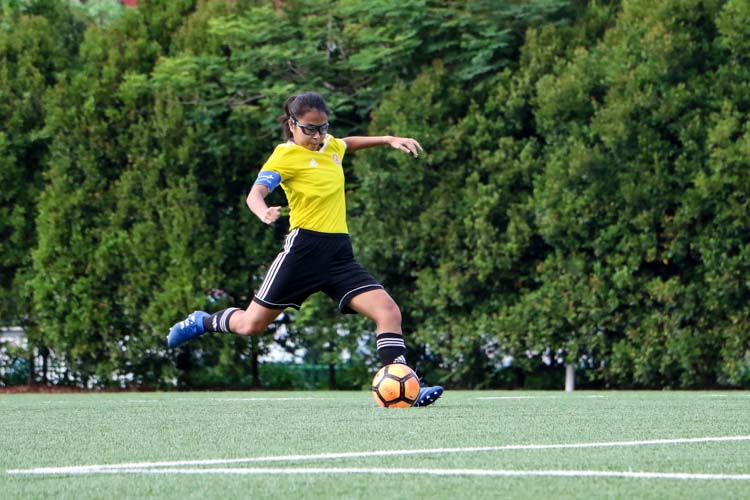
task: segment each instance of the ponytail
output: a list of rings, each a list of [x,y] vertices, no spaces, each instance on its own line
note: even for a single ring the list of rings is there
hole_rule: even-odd
[[[297,97],[297,95],[293,95],[287,98],[283,106],[283,114],[279,118],[279,122],[282,128],[282,132],[284,139],[288,141],[292,138],[292,134],[291,130],[289,126],[289,121],[292,116],[289,109],[290,105]]]

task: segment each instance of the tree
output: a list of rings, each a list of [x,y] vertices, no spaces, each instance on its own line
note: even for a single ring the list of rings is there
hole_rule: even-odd
[[[66,382],[84,386],[257,384],[257,360],[272,340],[212,335],[167,354],[163,338],[170,325],[192,309],[218,307],[208,290],[223,289],[225,305],[247,306],[287,231],[286,221],[265,227],[245,208],[245,194],[280,135],[277,117],[286,96],[302,90],[319,90],[334,109],[332,132],[338,136],[363,133],[413,136],[427,149],[417,160],[384,148],[368,149],[345,158],[350,226],[358,259],[380,279],[402,308],[410,360],[434,380],[475,388],[514,383],[513,377],[539,368],[541,360],[580,364],[583,378],[602,385],[687,387],[749,383],[747,210],[748,94],[748,7],[739,0],[598,1],[436,2],[432,0],[267,2],[148,1],[101,20],[61,2],[41,1],[4,3],[0,23],[0,178],[7,187],[0,196],[0,232],[8,243],[0,249],[1,314],[15,322],[27,318],[33,347],[51,347],[69,369]],[[321,295],[285,317],[282,342],[290,349],[306,348],[309,360],[334,365],[348,353],[361,358],[363,367],[375,363],[372,324],[336,315],[330,302]],[[278,190],[269,202],[287,204]]]
[[[442,369],[445,380],[475,387],[492,386],[504,377],[502,354],[521,352],[528,333],[520,330],[513,339],[503,334],[505,310],[517,301],[519,296],[539,288],[538,265],[550,249],[538,232],[532,200],[534,178],[542,173],[542,138],[536,133],[533,112],[536,81],[549,72],[569,48],[564,37],[582,36],[573,29],[548,29],[540,35],[530,29],[521,53],[521,68],[508,68],[468,91],[443,64],[436,64],[408,86],[397,86],[378,108],[371,129],[373,133],[390,132],[418,137],[428,152],[418,163],[397,157],[389,158],[386,151],[368,151],[356,160],[356,175],[360,181],[355,200],[353,233],[360,235],[364,262],[378,274],[403,308],[406,328],[414,333],[420,349],[420,366],[429,370]],[[602,28],[588,20],[597,32]]]
[[[121,173],[130,161],[128,147],[131,140],[140,141],[144,109],[138,107],[139,101],[124,99],[120,87],[125,79],[150,70],[160,52],[160,46],[147,38],[147,27],[136,11],[130,11],[108,26],[88,26],[76,64],[60,77],[54,88],[48,92],[45,108],[46,132],[51,140],[45,188],[40,197],[37,223],[39,240],[33,255],[33,274],[29,282],[40,327],[37,339],[53,349],[67,367],[67,382],[87,386],[120,383],[119,377],[125,376],[132,349],[130,343],[139,341],[140,312],[127,308],[133,303],[121,295],[129,272],[128,235],[117,224],[118,193]],[[189,200],[173,195],[166,203],[189,204]],[[190,223],[189,212],[185,210],[180,217]]]
[[[43,98],[46,90],[55,83],[56,73],[64,68],[67,60],[74,52],[76,39],[81,37],[82,27],[66,7],[55,2],[37,2],[24,6],[4,5],[0,11],[0,181],[3,187],[0,197],[0,234],[4,243],[0,250],[0,323],[19,324],[30,321],[30,305],[27,296],[21,292],[22,275],[30,265],[29,253],[36,243],[36,234],[33,222],[37,209],[37,198],[43,184],[42,176],[48,152],[49,139],[44,130]]]
[[[684,387],[715,383],[721,378],[719,366],[726,328],[737,338],[727,319],[738,317],[716,305],[712,293],[722,294],[708,283],[716,282],[710,249],[717,227],[728,228],[732,234],[741,235],[740,211],[709,208],[720,199],[699,194],[707,168],[725,155],[735,158],[737,135],[717,146],[710,140],[713,121],[718,129],[732,128],[732,103],[719,106],[715,74],[733,75],[722,81],[731,88],[735,73],[718,47],[716,19],[722,8],[721,1],[662,2],[657,10],[645,2],[628,2],[602,41],[588,49],[580,49],[554,72],[538,81],[539,96],[534,118],[545,142],[545,169],[535,182],[533,197],[540,234],[552,249],[540,267],[539,288],[524,296],[510,309],[511,343],[536,352],[544,345],[560,351],[569,363],[592,358],[603,369],[592,376],[611,383]],[[747,344],[734,341],[733,364],[736,381]],[[718,252],[724,266],[741,245],[741,238]],[[516,342],[523,324],[529,329],[528,344]],[[745,291],[737,287],[731,297],[739,301]],[[726,115],[716,121],[717,112]]]

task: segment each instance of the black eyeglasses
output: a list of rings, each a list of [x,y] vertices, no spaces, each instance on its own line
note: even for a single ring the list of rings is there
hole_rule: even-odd
[[[322,136],[326,135],[329,128],[329,122],[321,125],[301,125],[293,115],[291,118],[294,125],[300,128],[304,135],[313,136],[318,133]]]

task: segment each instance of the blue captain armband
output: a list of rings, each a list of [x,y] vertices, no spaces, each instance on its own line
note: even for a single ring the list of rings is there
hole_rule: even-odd
[[[260,184],[266,186],[271,193],[281,182],[281,177],[278,173],[271,171],[261,171],[258,176],[254,184]]]

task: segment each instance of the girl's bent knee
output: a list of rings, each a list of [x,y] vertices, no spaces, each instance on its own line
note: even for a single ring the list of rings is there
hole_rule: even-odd
[[[401,323],[402,318],[400,309],[397,304],[393,303],[386,311],[386,316],[389,321],[395,321]]]

